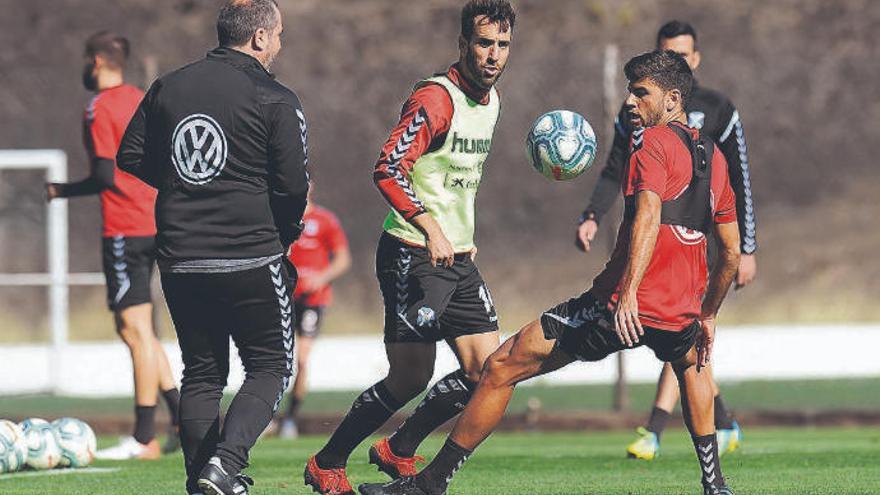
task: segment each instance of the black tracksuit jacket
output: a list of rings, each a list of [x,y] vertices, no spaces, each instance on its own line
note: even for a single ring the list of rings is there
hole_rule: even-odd
[[[253,57],[233,49],[221,47],[208,53],[205,58],[161,77],[150,88],[125,132],[117,156],[118,166],[156,188],[157,253],[160,260],[240,259],[257,258],[282,253],[298,237],[308,189],[306,126],[299,98],[281,84]]]

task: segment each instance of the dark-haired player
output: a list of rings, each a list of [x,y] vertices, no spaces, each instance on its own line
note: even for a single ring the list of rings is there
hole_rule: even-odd
[[[713,416],[713,401],[710,376],[704,369],[711,356],[717,312],[733,279],[739,259],[739,243],[734,196],[730,187],[724,157],[698,130],[688,128],[684,105],[692,86],[692,73],[684,59],[671,51],[654,51],[632,58],[624,68],[630,86],[626,110],[646,128],[629,161],[623,185],[626,207],[614,250],[604,270],[594,279],[592,289],[543,313],[540,318],[526,325],[487,360],[479,385],[443,447],[431,463],[418,474],[385,484],[361,485],[362,495],[443,495],[457,470],[499,424],[517,383],[560,368],[576,360],[599,361],[614,352],[643,345],[649,346],[660,360],[672,363],[681,387],[682,405],[698,458],[704,495],[732,495],[721,473]],[[706,288],[706,235],[713,231],[719,239],[720,254]]]
[[[392,209],[385,222],[376,257],[377,274],[385,305],[384,337],[390,368],[387,376],[361,394],[325,446],[306,463],[305,481],[321,494],[353,494],[345,472],[346,462],[354,448],[427,387],[434,370],[436,343],[443,339],[453,348],[461,367],[435,383],[415,411],[390,438],[384,438],[370,448],[370,461],[392,477],[415,473],[416,449],[429,433],[460,412],[470,399],[485,360],[499,345],[497,317],[489,291],[474,262],[475,198],[500,112],[500,99],[494,86],[506,67],[516,15],[507,0],[472,0],[462,8],[459,59],[447,72],[419,82],[401,110],[401,118],[383,147],[373,179]]]
[[[743,287],[752,281],[756,273],[756,224],[752,199],[746,141],[738,111],[727,97],[718,92],[696,84],[685,106],[689,125],[714,141],[726,159],[732,187],[736,196],[742,254],[735,282],[737,287]],[[588,207],[581,216],[577,242],[581,249],[589,252],[590,244],[598,230],[598,222],[611,207],[619,192],[623,169],[630,152],[631,137],[637,138],[640,131],[640,122],[629,119],[625,105],[616,119],[613,146],[606,165],[594,190]],[[658,455],[661,435],[678,400],[678,386],[670,364],[665,364],[659,380],[654,406],[646,426],[638,429],[639,437],[626,448],[628,456],[639,459],[652,460]],[[695,29],[687,22],[671,21],[661,27],[657,35],[657,49],[673,50],[683,56],[693,71],[700,65],[701,55],[697,47],[697,35]],[[714,378],[712,382],[715,395],[716,424],[721,454],[738,449],[741,439],[740,428],[727,409]],[[713,250],[710,242],[710,259]]]
[[[168,406],[172,424],[176,425],[179,394],[165,353],[153,329],[150,284],[155,258],[155,233],[154,207],[156,191],[133,176],[117,168],[115,159],[123,133],[143,96],[141,90],[124,82],[124,70],[129,53],[129,42],[117,34],[103,30],[90,36],[86,43],[82,80],[86,90],[98,92],[86,107],[83,130],[84,139],[92,173],[84,180],[73,183],[47,183],[47,199],[100,194],[103,222],[102,257],[108,292],[108,306],[114,313],[117,332],[130,350],[134,372],[135,420],[133,436],[123,438],[118,446],[98,451],[97,457],[103,459],[157,459],[161,452],[155,437],[155,411],[160,390]],[[165,451],[174,450],[178,445],[175,428]]]

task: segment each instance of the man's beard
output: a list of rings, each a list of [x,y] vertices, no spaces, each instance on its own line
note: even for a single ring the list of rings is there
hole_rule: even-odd
[[[499,70],[495,77],[491,79],[487,79],[483,78],[481,69],[475,58],[470,54],[466,59],[469,71],[474,79],[474,83],[483,90],[489,90],[495,84],[502,74],[503,70]]]
[[[83,69],[82,78],[82,82],[86,90],[93,91],[97,90],[98,86],[97,78],[93,74],[94,64],[87,64]]]

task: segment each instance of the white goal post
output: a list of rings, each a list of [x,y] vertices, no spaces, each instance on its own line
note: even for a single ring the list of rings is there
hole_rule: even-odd
[[[47,205],[46,227],[47,243],[47,271],[43,273],[0,273],[0,286],[46,286],[48,293],[48,314],[52,348],[54,356],[51,360],[51,383],[59,383],[60,367],[55,363],[59,363],[62,349],[67,345],[69,332],[69,293],[68,289],[70,285],[100,285],[104,283],[103,273],[68,273],[68,212],[66,199],[57,199]],[[67,157],[65,151],[52,149],[40,150],[0,150],[0,170],[45,171],[45,177],[47,182],[65,182],[67,178]]]

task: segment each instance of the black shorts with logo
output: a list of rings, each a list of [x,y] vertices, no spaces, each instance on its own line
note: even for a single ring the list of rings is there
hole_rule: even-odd
[[[614,328],[613,312],[608,309],[607,304],[595,299],[589,291],[545,311],[540,320],[545,337],[549,340],[555,339],[557,347],[578,360],[587,361],[600,361],[610,354],[629,348],[621,342]],[[653,350],[657,358],[666,362],[673,362],[681,358],[694,346],[698,325],[696,321],[681,331],[664,330],[643,326],[645,334],[639,338],[639,343],[634,344],[633,348],[646,345]]]
[[[323,306],[315,306],[305,305],[296,301],[294,305],[295,311],[295,328],[298,336],[316,338],[320,333],[321,326],[324,308]]]
[[[106,281],[108,306],[112,311],[117,312],[132,306],[151,302],[151,279],[156,256],[155,245],[155,238],[151,236],[136,237],[118,236],[102,238],[102,262]]]
[[[376,259],[376,272],[384,302],[385,312],[384,339],[386,343],[411,342],[432,342],[464,336],[490,332],[498,330],[497,317],[491,295],[480,273],[469,254],[456,254],[453,267],[437,267],[432,265],[428,252],[425,248],[412,246],[384,232],[378,244]]]

